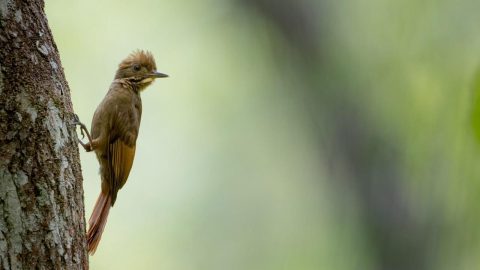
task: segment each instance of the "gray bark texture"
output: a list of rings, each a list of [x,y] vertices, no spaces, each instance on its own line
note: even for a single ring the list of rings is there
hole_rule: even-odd
[[[48,25],[42,0],[0,0],[0,269],[88,269],[88,256],[86,250],[82,179],[70,92],[61,64],[58,52]]]

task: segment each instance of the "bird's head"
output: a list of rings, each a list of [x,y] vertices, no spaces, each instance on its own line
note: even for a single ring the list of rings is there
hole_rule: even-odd
[[[119,64],[118,69],[115,76],[115,79],[125,79],[137,87],[142,90],[153,82],[157,78],[169,77],[168,75],[161,73],[156,70],[156,65],[153,56],[150,52],[141,50],[137,50],[132,53],[125,59]]]

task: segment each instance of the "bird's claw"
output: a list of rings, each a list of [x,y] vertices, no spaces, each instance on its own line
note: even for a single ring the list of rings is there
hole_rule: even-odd
[[[85,137],[85,135],[82,127],[80,130],[80,132],[82,136],[82,141]]]
[[[86,151],[91,151],[92,140],[87,128],[86,127],[82,122],[81,123],[77,114],[74,114],[74,118],[73,123],[74,123],[76,127],[77,125],[80,126],[80,132],[83,140],[85,137],[85,132],[89,142],[90,143],[84,144],[81,139],[79,139],[79,143],[84,147]]]

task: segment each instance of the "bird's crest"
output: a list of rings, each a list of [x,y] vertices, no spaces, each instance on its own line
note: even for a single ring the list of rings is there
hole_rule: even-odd
[[[136,65],[140,65],[145,67],[149,70],[156,70],[156,64],[153,56],[150,51],[137,50],[133,52],[125,59],[119,64],[119,69],[122,69],[131,66]]]

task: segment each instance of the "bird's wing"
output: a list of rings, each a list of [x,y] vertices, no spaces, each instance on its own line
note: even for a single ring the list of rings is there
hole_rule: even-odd
[[[127,102],[119,103],[122,105],[118,106],[111,121],[112,127],[108,141],[107,158],[108,160],[109,178],[108,182],[112,197],[112,207],[115,202],[118,190],[120,190],[126,182],[133,164],[135,153],[136,140],[138,135],[139,121],[138,113]]]
[[[107,156],[109,163],[110,177],[109,182],[112,194],[112,206],[115,201],[118,190],[122,188],[126,181],[129,175],[133,162],[136,148],[134,144],[130,145],[120,138],[119,138],[109,143],[108,150],[108,156]]]
[[[116,199],[117,193],[123,186],[126,182],[133,164],[136,140],[138,135],[141,113],[140,109],[141,103],[139,97],[135,98],[136,97],[130,90],[116,84],[110,90],[108,95],[110,103],[108,114],[105,118],[109,129],[106,148],[106,164],[104,174],[106,179],[105,184],[108,184],[108,189],[111,194],[112,198],[111,204],[113,205]]]

